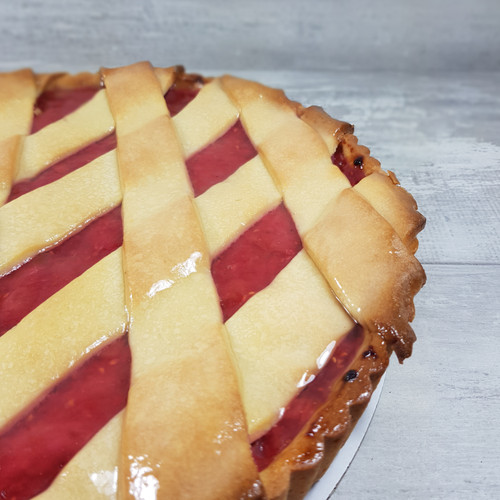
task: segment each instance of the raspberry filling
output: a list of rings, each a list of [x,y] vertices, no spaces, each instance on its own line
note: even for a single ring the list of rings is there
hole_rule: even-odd
[[[354,359],[363,342],[364,334],[362,327],[357,325],[340,340],[333,351],[330,361],[318,372],[313,381],[308,384],[288,405],[279,421],[264,435],[251,444],[253,457],[259,471],[263,470],[269,466],[277,455],[286,448],[305,426],[317,410],[327,401],[334,384],[345,372]],[[353,380],[347,374],[345,380]]]
[[[127,336],[125,335],[101,348],[98,352],[75,368],[29,408],[0,434],[0,498],[20,500],[31,498],[46,489],[69,461],[110,419],[126,406],[130,377],[131,356]]]
[[[276,276],[293,258],[302,248],[302,243],[292,219],[287,209],[282,204],[265,215],[245,232],[231,245],[214,259],[212,263],[212,275],[219,295],[224,321],[228,320],[248,299],[271,283]]]
[[[199,196],[212,186],[224,180],[232,174],[242,165],[251,159],[256,156],[257,152],[248,137],[240,121],[237,121],[224,135],[211,144],[189,158],[186,163],[195,196]]]
[[[18,323],[25,316],[55,293],[111,252],[121,246],[123,237],[121,208],[117,207],[104,215],[96,219],[77,233],[50,249],[37,255],[19,268],[0,278],[0,336]]]
[[[109,344],[69,373],[41,399],[15,419],[0,435],[0,498],[30,498],[49,486],[60,470],[103,425],[126,405],[130,374],[130,352],[127,341],[125,336]],[[52,249],[37,256],[16,270],[0,279],[0,334],[4,333],[50,296],[122,244],[122,223],[120,211],[117,207]],[[220,297],[224,320],[228,319],[253,295],[267,286],[301,249],[302,244],[291,216],[283,204],[261,218],[212,262],[212,274]],[[356,355],[363,338],[362,328],[356,327],[339,342],[332,355],[332,359],[290,403],[279,421],[264,435],[252,443],[253,455],[259,470],[264,470],[293,439],[327,399],[333,385],[345,371]],[[222,181],[257,154],[241,125],[239,121],[220,138],[186,161],[194,192],[199,195],[215,184]],[[39,99],[41,113],[34,124],[38,129],[50,123],[49,117],[60,117],[76,108],[62,106],[63,99],[56,99],[58,110],[51,111],[49,95]],[[176,114],[194,97],[199,90],[174,88],[167,93],[166,102],[171,114]],[[116,146],[112,135],[81,150],[93,158],[100,156],[102,143],[106,152]],[[47,175],[45,184],[66,174],[48,174],[55,166],[38,176]],[[341,152],[331,157],[337,165],[347,163]],[[83,102],[91,98],[91,92],[75,94]],[[47,122],[40,121],[44,113]],[[86,162],[82,156],[81,166]]]
[[[63,159],[34,177],[14,184],[11,191],[7,203],[37,188],[56,181],[57,180],[85,165],[102,155],[116,148],[116,137],[114,133],[88,146],[66,158]]]
[[[165,99],[169,112],[172,117],[179,113],[185,106],[195,98],[198,93],[200,89],[195,87],[180,87],[174,84],[167,92]]]
[[[31,134],[35,133],[46,126],[60,119],[76,110],[91,99],[98,92],[99,88],[90,87],[85,88],[48,90],[42,93],[38,98],[35,104],[34,115],[32,125]]]
[[[348,159],[344,153],[342,141],[340,142],[335,152],[331,157],[332,163],[338,167],[347,178],[353,187],[365,177],[365,174],[363,162],[363,157],[359,156],[353,159]]]

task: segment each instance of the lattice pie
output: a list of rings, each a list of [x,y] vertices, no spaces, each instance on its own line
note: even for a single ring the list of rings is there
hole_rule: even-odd
[[[357,142],[351,126],[328,117],[319,107],[306,108],[287,99],[281,91],[229,76],[213,79],[185,74],[181,68],[156,69],[143,63],[93,74],[34,74],[28,70],[0,75],[0,371],[0,499],[92,499],[96,498],[181,499],[301,498],[329,464],[365,406],[394,349],[400,360],[410,355],[415,336],[409,324],[414,315],[413,298],[426,278],[414,255],[423,220],[412,197]]]

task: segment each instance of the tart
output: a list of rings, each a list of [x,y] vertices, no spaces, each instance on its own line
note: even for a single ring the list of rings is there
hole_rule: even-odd
[[[410,355],[415,336],[409,324],[414,316],[413,298],[425,281],[425,273],[414,255],[425,220],[418,212],[414,199],[357,141],[350,124],[332,119],[320,107],[304,107],[287,99],[282,91],[230,76],[211,79],[185,73],[181,67],[157,68],[141,63],[91,74],[34,74],[29,69],[0,75],[0,475],[0,498],[13,499],[121,498],[176,499],[302,498],[343,445],[386,367],[393,350],[401,361]]]

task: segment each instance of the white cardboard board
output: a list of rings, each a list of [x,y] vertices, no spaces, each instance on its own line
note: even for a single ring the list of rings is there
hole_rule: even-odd
[[[347,470],[363,440],[376,409],[382,390],[383,385],[385,378],[384,374],[372,396],[368,405],[357,423],[350,436],[333,461],[331,465],[320,480],[317,482],[306,496],[304,500],[326,500],[332,497],[335,488]]]

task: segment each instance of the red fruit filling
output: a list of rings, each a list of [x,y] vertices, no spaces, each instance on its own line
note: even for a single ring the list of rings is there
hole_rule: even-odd
[[[182,109],[194,99],[198,93],[200,89],[193,87],[179,87],[174,84],[167,92],[165,99],[169,112],[172,117],[179,113]]]
[[[31,498],[46,489],[69,461],[110,419],[126,406],[130,377],[131,356],[127,336],[125,335],[108,344],[87,360],[72,370],[10,425],[0,433],[0,498],[20,500]]]
[[[345,373],[347,369],[354,359],[364,339],[363,328],[357,325],[340,340],[334,349],[330,360],[316,375],[313,381],[308,384],[288,405],[279,421],[264,435],[252,443],[252,452],[259,471],[268,467],[280,452],[286,448],[304,427],[319,408],[327,401],[333,386]],[[346,381],[353,379],[346,377]]]
[[[214,142],[189,158],[186,163],[195,196],[199,196],[212,186],[224,180],[238,169],[242,165],[258,154],[247,136],[240,121],[237,121],[226,133]]]
[[[121,246],[123,237],[121,208],[118,207],[93,221],[77,233],[48,250],[37,255],[19,268],[0,278],[0,336],[18,323],[29,313],[55,293],[111,252]]]
[[[302,243],[292,219],[287,209],[282,204],[265,215],[245,232],[225,250],[212,261],[212,275],[219,295],[224,321],[228,320],[248,299],[271,283],[279,272],[285,267],[302,248]]]
[[[344,155],[342,142],[340,143],[331,158],[333,164],[337,166],[347,178],[353,187],[366,176],[364,169],[363,161],[363,157],[361,156],[355,158],[351,161]]]

